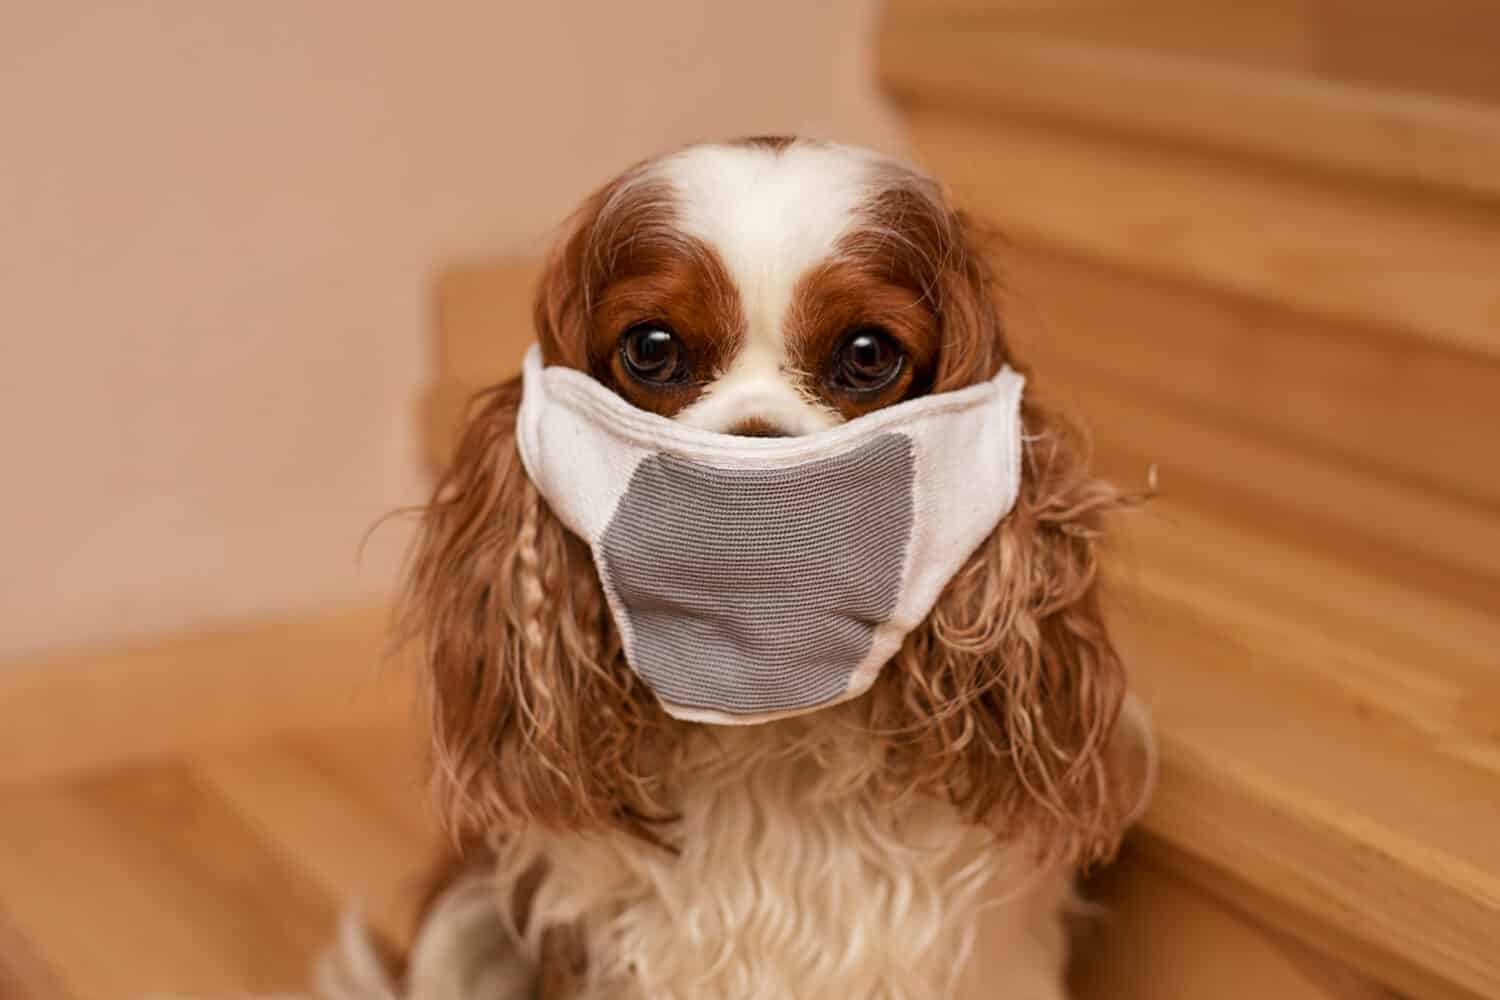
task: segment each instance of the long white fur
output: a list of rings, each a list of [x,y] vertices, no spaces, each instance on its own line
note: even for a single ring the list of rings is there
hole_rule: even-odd
[[[985,960],[997,977],[970,995],[1060,999],[1065,948],[1062,920],[1072,878],[1067,870],[1036,870],[1026,845],[999,846],[943,804],[916,797],[895,805],[869,792],[869,780],[882,765],[870,741],[843,709],[755,728],[705,732],[683,770],[694,779],[680,790],[681,819],[671,830],[676,854],[624,837],[563,837],[540,831],[503,845],[499,879],[506,884],[538,860],[551,868],[537,895],[523,950],[536,954],[539,930],[551,923],[580,923],[589,945],[590,977],[582,997],[663,1000],[750,998],[816,1000],[924,1000],[956,996],[980,929],[1008,952],[1004,965]]]
[[[755,729],[705,730],[686,761],[694,780],[681,789],[681,820],[672,828],[675,854],[625,836],[583,836],[536,830],[498,844],[500,863],[485,891],[473,880],[462,881],[434,908],[414,950],[406,1000],[522,1000],[532,995],[525,974],[540,957],[542,932],[550,925],[581,925],[590,966],[578,1000],[928,1000],[956,997],[1062,1000],[1066,946],[1063,920],[1072,896],[1070,870],[1036,868],[1025,844],[999,847],[941,803],[915,796],[894,805],[867,790],[882,762],[848,706]],[[509,887],[537,861],[548,865],[524,934],[507,925]],[[327,978],[344,988],[325,994],[340,1000],[391,1000],[390,985],[369,974]],[[369,968],[357,936],[345,935],[346,964]],[[348,985],[363,979],[369,992]],[[972,954],[982,936],[984,955]]]
[[[883,764],[856,720],[857,706],[848,705],[754,729],[706,729],[688,755],[674,855],[626,836],[580,836],[534,831],[497,844],[500,862],[492,875],[461,880],[433,909],[414,948],[404,992],[389,983],[353,924],[341,935],[341,956],[323,971],[323,996],[334,1000],[529,1000],[543,932],[550,924],[581,924],[589,952],[589,978],[578,1000],[754,1000],[940,1000],[1061,1000],[1065,997],[1066,917],[1075,907],[1071,869],[1036,867],[1025,844],[996,845],[937,802],[914,795],[898,804],[869,794],[870,780]],[[1155,785],[1156,753],[1146,708],[1133,696],[1127,698],[1116,737],[1125,753],[1141,753],[1144,776],[1137,816]],[[510,888],[537,861],[549,866],[524,934],[508,923]]]

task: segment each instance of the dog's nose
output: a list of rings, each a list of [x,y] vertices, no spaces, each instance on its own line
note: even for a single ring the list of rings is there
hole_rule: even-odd
[[[765,438],[789,436],[787,432],[768,420],[758,417],[742,419],[730,428],[729,433],[737,436],[758,437]]]

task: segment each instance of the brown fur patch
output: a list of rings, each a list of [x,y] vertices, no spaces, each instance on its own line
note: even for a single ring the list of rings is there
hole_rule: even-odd
[[[841,241],[833,256],[799,280],[788,319],[788,344],[798,370],[807,374],[809,387],[848,419],[929,392],[959,388],[990,378],[1010,359],[997,306],[998,287],[980,251],[974,223],[948,207],[939,189],[927,179],[898,167],[882,166],[876,175],[876,190],[859,221]],[[848,334],[865,325],[887,332],[906,353],[905,369],[891,385],[875,393],[849,393],[832,382],[834,353]]]
[[[839,257],[814,268],[797,282],[787,320],[787,343],[793,366],[804,378],[809,388],[847,419],[923,394],[929,388],[941,338],[937,319],[918,292],[894,282],[875,263]],[[902,369],[891,384],[875,392],[857,393],[844,390],[835,381],[837,352],[849,334],[862,327],[876,327],[890,335],[906,354]]]
[[[687,247],[634,251],[628,276],[617,275],[606,283],[592,315],[591,335],[596,341],[595,356],[609,358],[607,369],[596,362],[596,376],[634,405],[669,417],[693,401],[727,367],[742,338],[745,324],[736,290],[716,252],[699,242],[685,240]],[[674,386],[645,383],[628,372],[618,346],[622,333],[639,324],[663,325],[676,335],[687,371],[687,380]]]
[[[838,255],[855,262],[892,285],[915,294],[936,323],[938,334],[928,391],[940,392],[967,386],[992,377],[1007,363],[1020,368],[1010,353],[999,308],[1001,291],[985,252],[989,237],[972,218],[948,205],[940,188],[931,180],[896,165],[884,165],[877,176],[877,191],[866,208],[865,222],[845,236]]]
[[[592,196],[574,216],[572,232],[552,256],[540,282],[534,314],[545,361],[585,370],[636,406],[670,417],[694,401],[729,361],[743,336],[745,322],[738,293],[716,250],[676,229],[671,190],[638,167]],[[619,349],[622,334],[642,323],[662,324],[678,337],[689,373],[680,383],[654,384],[633,377],[623,363]]]
[[[436,751],[435,784],[443,817],[458,836],[498,834],[527,822],[568,829],[618,828],[654,840],[653,826],[671,817],[658,758],[674,741],[674,725],[639,678],[627,669],[586,546],[551,515],[523,470],[513,435],[522,386],[514,378],[479,397],[454,459],[426,508],[406,584],[404,630],[423,643],[432,733]]]

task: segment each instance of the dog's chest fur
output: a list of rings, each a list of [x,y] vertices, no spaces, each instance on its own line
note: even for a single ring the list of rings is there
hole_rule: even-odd
[[[529,928],[534,948],[546,926],[571,924],[581,928],[590,970],[581,995],[590,998],[822,998],[1060,997],[1064,947],[1061,920],[1071,881],[1069,872],[1039,872],[1020,847],[1002,848],[939,803],[915,798],[895,803],[872,796],[863,780],[879,763],[841,739],[808,739],[785,743],[753,731],[719,731],[682,773],[690,775],[677,792],[681,818],[673,834],[676,854],[622,836],[588,837],[535,833],[510,844],[501,877],[505,881],[541,859],[550,869],[534,899]],[[966,984],[960,984],[976,946],[980,952]]]

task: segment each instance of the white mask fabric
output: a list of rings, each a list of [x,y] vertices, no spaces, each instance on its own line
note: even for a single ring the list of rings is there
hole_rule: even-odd
[[[809,435],[777,438],[737,436],[690,427],[633,406],[581,371],[544,364],[535,345],[526,356],[516,441],[526,473],[559,521],[588,544],[629,666],[650,686],[666,710],[677,718],[717,724],[751,724],[801,714],[852,699],[868,690],[908,633],[924,620],[947,583],[1014,505],[1021,475],[1021,375],[1007,367],[987,382],[899,403]]]

